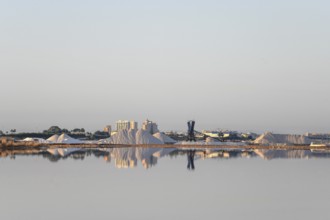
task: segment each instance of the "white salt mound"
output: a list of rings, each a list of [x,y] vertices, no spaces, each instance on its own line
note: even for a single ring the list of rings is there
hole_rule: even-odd
[[[56,134],[52,136],[47,139],[47,141],[51,142],[52,143],[56,143],[59,136],[59,135]]]
[[[160,140],[164,143],[167,144],[172,144],[176,143],[176,141],[163,133],[159,132],[153,135],[153,136]]]
[[[307,137],[303,135],[279,134],[274,134],[270,132],[266,132],[258,137],[254,142],[255,144],[268,145],[273,144],[288,145],[292,144],[293,145],[307,145],[311,144],[311,140]]]
[[[132,130],[121,130],[117,132],[117,133],[113,135],[109,138],[104,140],[106,142],[104,143],[119,144],[135,144],[136,142],[136,130],[130,129]],[[102,143],[102,140],[101,141]]]
[[[116,133],[109,138],[101,140],[100,139],[98,143],[103,144],[126,144],[130,145],[139,144],[164,144],[164,142],[153,136],[148,132],[144,130],[141,129],[137,130],[131,129],[129,130],[121,130]]]
[[[48,141],[42,138],[34,138],[28,137],[24,139],[21,141],[28,142],[33,142],[44,143],[48,143]]]
[[[153,136],[148,132],[144,130],[141,129],[137,131],[136,136],[136,144],[164,144],[164,142]]]
[[[58,135],[54,135],[47,139],[48,142],[53,143],[60,143],[75,144],[79,144],[84,142],[77,139],[75,139],[66,134],[63,134],[59,136]]]
[[[83,142],[77,139],[75,139],[66,134],[63,134],[59,136],[57,140],[57,143],[61,143],[76,144],[83,143]]]

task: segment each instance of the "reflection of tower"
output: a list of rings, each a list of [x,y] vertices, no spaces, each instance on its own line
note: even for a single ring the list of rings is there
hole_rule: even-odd
[[[195,150],[189,150],[187,153],[187,155],[188,163],[187,167],[190,171],[190,169],[193,170],[195,169],[194,162]]]
[[[194,131],[195,121],[192,120],[187,122],[188,128],[188,133],[187,131],[188,138],[187,136],[187,141],[192,141],[196,142]]]

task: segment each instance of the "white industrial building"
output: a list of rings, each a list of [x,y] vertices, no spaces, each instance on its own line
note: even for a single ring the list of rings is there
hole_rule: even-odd
[[[132,120],[131,121],[125,120],[120,120],[116,122],[116,127],[117,131],[124,130],[134,129],[138,129],[138,123]]]
[[[149,132],[150,134],[154,134],[159,132],[158,127],[159,126],[155,123],[151,121],[149,121],[148,119],[142,123],[142,129]]]

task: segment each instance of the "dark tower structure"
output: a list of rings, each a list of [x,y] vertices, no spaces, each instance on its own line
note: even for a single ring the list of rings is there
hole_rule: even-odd
[[[187,135],[188,133],[187,141],[192,141],[196,142],[195,133],[194,131],[195,121],[191,120],[187,122],[188,128],[188,130]]]

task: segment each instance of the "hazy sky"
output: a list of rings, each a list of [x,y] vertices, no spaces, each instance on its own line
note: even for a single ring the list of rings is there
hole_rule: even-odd
[[[265,131],[302,133],[307,131],[330,132],[329,114],[330,74],[330,2],[326,0],[279,0],[275,1],[247,0],[162,1],[142,0],[138,1],[82,0],[38,0],[0,0],[0,131],[15,128],[21,131],[45,129],[52,125],[69,128],[83,127],[89,130],[102,129],[105,124],[113,124],[118,119],[135,119],[140,122],[146,118],[157,121],[161,130],[185,130],[187,120],[196,119],[198,130],[224,128],[242,131],[249,130],[259,132]]]

